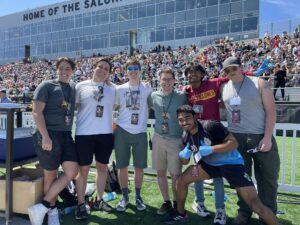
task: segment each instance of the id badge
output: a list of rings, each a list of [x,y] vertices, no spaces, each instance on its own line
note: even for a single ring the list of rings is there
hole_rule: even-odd
[[[131,116],[131,124],[136,125],[138,124],[139,118],[139,114],[137,113],[132,113]]]
[[[168,134],[169,132],[169,127],[168,122],[162,122],[161,124],[161,128],[162,134]]]
[[[198,165],[193,165],[190,171],[190,175],[193,177],[198,177],[199,175]]]
[[[97,105],[96,108],[96,117],[100,117],[98,118],[103,117],[104,107],[105,106]]]
[[[235,110],[233,111],[232,112],[232,123],[240,123],[241,118],[240,117],[240,110]]]
[[[203,105],[195,105],[194,104],[193,109],[195,112],[196,113],[203,113]]]
[[[230,99],[230,105],[235,106],[241,105],[241,99],[238,95],[237,97],[234,97]]]
[[[69,115],[65,115],[65,124],[66,126],[70,126],[71,124],[71,116]]]

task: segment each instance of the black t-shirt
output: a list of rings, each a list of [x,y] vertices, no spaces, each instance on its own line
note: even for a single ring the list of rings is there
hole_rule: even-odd
[[[282,70],[280,70],[276,72],[275,75],[275,81],[279,83],[285,83],[286,71]]]

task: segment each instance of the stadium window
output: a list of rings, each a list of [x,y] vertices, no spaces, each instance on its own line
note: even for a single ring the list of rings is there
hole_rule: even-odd
[[[174,15],[172,12],[171,14],[167,14],[158,16],[156,18],[156,25],[160,26],[159,25],[174,23]]]
[[[174,40],[174,28],[170,28],[166,30],[166,36],[165,40],[167,41],[168,40]]]
[[[161,15],[166,13],[165,3],[160,3],[156,5],[156,15]]]
[[[196,0],[186,0],[186,9],[194,9],[196,5]]]
[[[113,22],[117,22],[119,18],[119,12],[117,11],[112,11],[110,14],[110,22],[112,23]]]
[[[165,40],[164,34],[165,36],[165,30],[163,29],[159,30],[156,30],[156,42],[160,42]]]
[[[196,12],[197,14],[197,19],[200,19],[207,18],[207,12],[206,8],[201,8],[196,10],[198,11]]]
[[[147,16],[154,16],[155,14],[155,5],[148,5],[147,8]]]
[[[230,4],[223,4],[225,5],[220,5],[219,8],[219,16],[230,15]]]
[[[207,4],[208,2],[208,6],[218,5],[218,0],[208,0]]]
[[[150,34],[150,42],[155,42],[156,38],[155,40],[156,33],[155,35],[155,31],[151,31]]]
[[[217,17],[218,15],[218,6],[209,6],[211,7],[207,7],[207,17]]]
[[[84,17],[83,18],[83,26],[91,26],[91,16],[86,16]]]
[[[244,12],[254,11],[258,11],[259,9],[259,0],[245,0],[244,3]]]
[[[221,23],[220,21],[219,24],[219,34],[224,34],[229,33],[230,29],[230,25],[229,21],[224,21],[223,18]],[[221,21],[221,19],[219,20]]]
[[[231,14],[241,13],[242,11],[242,2],[241,1],[237,2],[231,3]]]
[[[197,0],[196,7],[199,8],[206,7],[207,5],[207,4],[206,0]]]
[[[173,1],[169,1],[171,2],[166,2],[166,13],[173,13],[175,10],[175,2]]]
[[[194,21],[195,19],[195,14],[196,10],[187,10],[189,11],[185,11],[185,21]]]
[[[244,18],[243,21],[243,31],[257,30],[258,28],[258,18],[256,17],[251,17],[247,18]]]
[[[241,32],[242,30],[242,19],[234,19],[236,20],[231,20],[231,31],[232,33],[237,32]]]
[[[194,38],[195,36],[195,26],[194,25],[192,26],[186,26],[185,29],[185,38]]]
[[[175,29],[175,38],[176,40],[181,39],[185,38],[184,37],[184,28],[182,27],[178,27],[176,28]]]
[[[175,23],[184,22],[185,20],[185,12],[176,12],[175,15]]]
[[[142,6],[138,8],[138,18],[141,18],[146,17],[146,6]]]
[[[196,36],[199,37],[206,36],[206,30],[207,32],[206,24],[197,24],[196,27]]]
[[[230,0],[220,0],[220,4],[225,4],[230,2]]]
[[[119,45],[119,36],[113,36],[115,37],[110,37],[110,47],[115,47]]]
[[[123,36],[119,36],[119,46],[125,46],[129,44],[129,35],[121,35]]]
[[[185,10],[185,2],[187,1],[183,0],[176,0],[176,11],[181,11]]]
[[[216,21],[215,23],[208,23],[207,26],[207,35],[213,35],[218,34],[218,29]]]

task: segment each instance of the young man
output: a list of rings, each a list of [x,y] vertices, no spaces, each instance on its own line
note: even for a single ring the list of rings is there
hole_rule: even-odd
[[[137,210],[142,211],[146,209],[145,205],[140,194],[143,181],[144,168],[147,168],[147,148],[148,150],[147,133],[148,107],[147,100],[152,90],[150,86],[143,84],[140,80],[141,67],[138,61],[134,59],[130,59],[125,65],[125,69],[129,79],[130,80],[126,83],[117,87],[116,107],[119,111],[119,115],[117,121],[116,120],[117,127],[115,131],[115,144],[116,166],[119,170],[119,179],[123,197],[115,209],[118,211],[125,211],[128,204],[129,204],[128,189],[128,169],[130,157],[132,152],[133,157],[135,189],[136,194],[135,199]]]
[[[177,195],[177,211],[164,221],[167,224],[171,224],[189,221],[189,218],[184,209],[185,201],[187,196],[188,188],[190,183],[216,177],[224,177],[229,183],[233,187],[249,206],[254,211],[260,216],[267,225],[277,225],[278,223],[276,218],[272,211],[262,204],[256,192],[256,190],[250,178],[246,173],[243,164],[243,160],[237,149],[238,144],[234,137],[220,122],[214,121],[207,121],[197,122],[195,113],[191,106],[185,105],[177,109],[177,116],[180,125],[186,133],[184,139],[186,145],[185,149],[180,152],[178,156],[182,159],[182,163],[187,164],[192,154],[195,163],[187,168],[183,174],[178,178]]]
[[[85,193],[87,182],[87,178],[90,167],[93,160],[93,156],[95,155],[97,173],[96,176],[96,180],[97,200],[94,204],[94,209],[110,213],[112,211],[112,207],[103,201],[102,197],[106,183],[107,173],[107,166],[113,147],[112,115],[115,98],[116,88],[113,84],[107,84],[112,68],[112,66],[109,60],[104,58],[95,62],[94,66],[92,79],[81,82],[76,85],[76,103],[78,110],[76,125],[76,134],[75,138],[76,150],[78,154],[80,167],[76,182],[76,187],[78,202],[78,206],[75,215],[75,219],[82,220],[87,218],[87,213],[85,205]]]
[[[12,103],[11,99],[7,97],[6,89],[1,89],[0,92],[0,103]]]
[[[176,118],[176,109],[180,106],[186,103],[186,97],[184,93],[181,93],[174,90],[175,76],[172,69],[167,68],[160,70],[158,74],[160,82],[160,90],[152,93],[148,104],[154,109],[155,119],[155,132],[152,141],[153,145],[152,156],[152,168],[157,171],[157,175],[158,183],[164,202],[157,211],[157,215],[164,215],[172,209],[172,205],[169,194],[168,188],[167,169],[172,177],[173,204],[174,208],[176,208],[176,182],[177,178],[181,173],[181,164],[179,160],[178,154],[182,147],[182,143],[181,138],[182,134],[182,130],[179,125]]]
[[[28,209],[29,217],[32,225],[42,225],[44,217],[48,212],[48,225],[59,225],[58,209],[54,206],[58,195],[77,174],[78,172],[77,156],[73,139],[71,133],[73,121],[75,104],[75,84],[70,80],[75,68],[75,64],[70,58],[59,58],[56,63],[58,79],[46,81],[42,82],[37,88],[34,93],[32,114],[36,125],[36,130],[33,136],[34,145],[39,159],[40,164],[44,170],[44,197],[42,203],[34,205]],[[57,178],[58,173],[58,169],[61,164],[64,174]]]
[[[220,99],[220,86],[224,83],[228,81],[228,78],[216,78],[212,79],[204,80],[203,79],[207,73],[204,67],[200,65],[191,65],[185,69],[184,73],[189,82],[189,85],[185,86],[184,90],[187,96],[189,105],[191,105],[196,113],[197,119],[208,120],[213,120],[220,121],[219,101]],[[216,215],[214,219],[214,224],[225,225],[227,220],[224,201],[224,190],[223,177],[213,178],[215,194],[215,199]],[[204,203],[204,195],[203,182],[195,182],[195,200],[192,206],[193,210],[201,217],[208,217],[210,213],[207,210]]]
[[[247,174],[252,175],[252,165],[254,165],[254,170],[257,183],[257,189],[260,200],[276,214],[277,210],[277,193],[280,162],[276,141],[273,136],[273,132],[276,120],[276,114],[274,98],[271,90],[265,80],[260,78],[254,77],[244,76],[241,61],[235,57],[228,57],[223,64],[223,70],[230,80],[222,88],[222,99],[225,104],[228,124],[228,128],[237,140],[239,144],[239,151],[245,162],[245,167]],[[246,225],[252,214],[252,210],[239,198],[239,212],[234,221],[234,225]],[[260,149],[258,153],[250,154],[246,151],[254,148]]]

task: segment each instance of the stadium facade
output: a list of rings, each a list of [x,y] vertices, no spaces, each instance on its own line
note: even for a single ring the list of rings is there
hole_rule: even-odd
[[[160,45],[175,47],[194,44],[201,46],[212,44],[216,39],[227,37],[233,40],[249,39],[258,37],[259,11],[259,0],[76,0],[59,3],[0,17],[0,63],[10,62],[23,59],[28,56],[40,58],[55,58],[62,55],[73,57],[84,55],[116,53],[122,51],[127,51],[131,48],[140,48],[147,51],[155,46]]]

